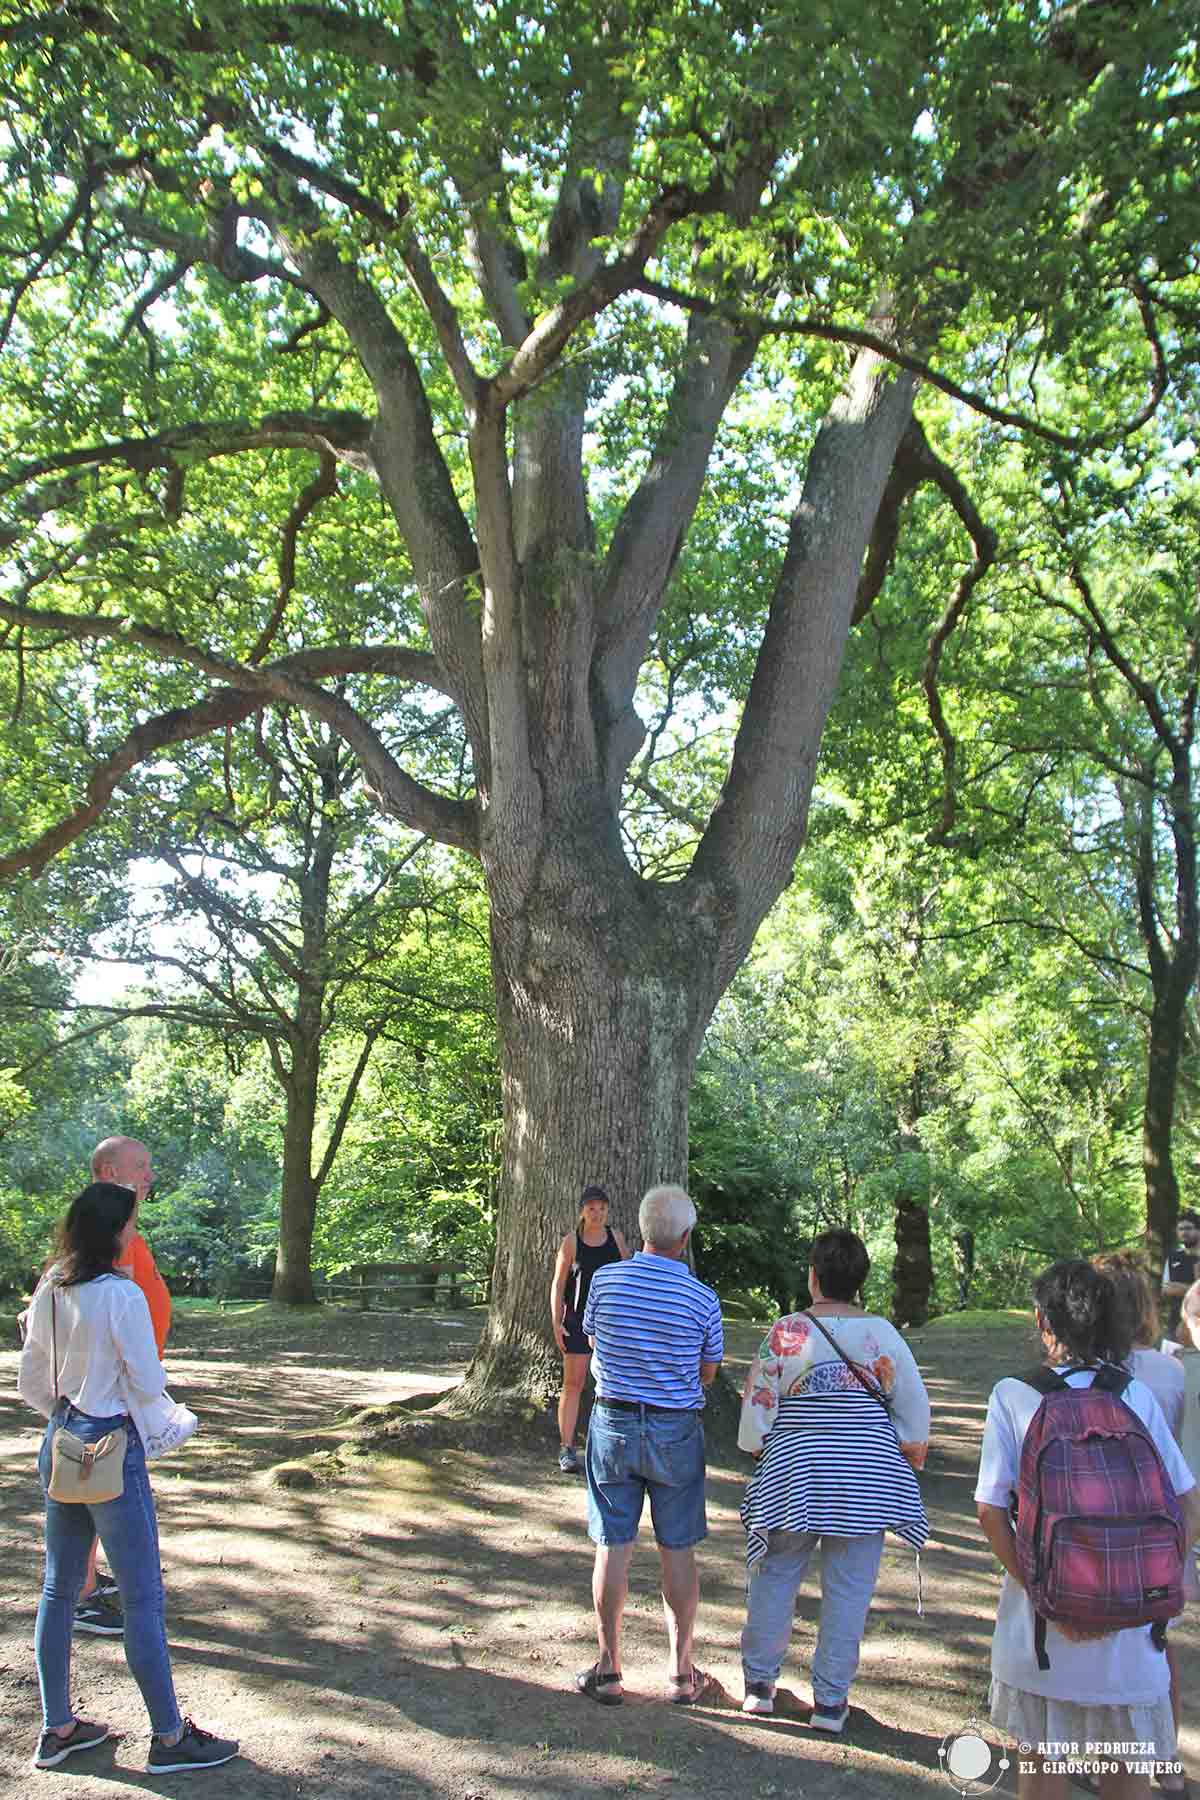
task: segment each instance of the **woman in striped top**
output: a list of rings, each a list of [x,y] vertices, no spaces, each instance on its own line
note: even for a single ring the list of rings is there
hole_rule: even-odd
[[[769,1714],[790,1637],[796,1593],[818,1539],[822,1544],[820,1628],[813,1659],[813,1727],[840,1734],[847,1720],[849,1689],[857,1669],[861,1638],[878,1572],[885,1529],[891,1529],[919,1550],[929,1532],[914,1472],[925,1462],[930,1420],[929,1399],[910,1351],[893,1326],[854,1303],[871,1265],[864,1243],[855,1233],[840,1228],[820,1234],[811,1248],[810,1309],[779,1319],[767,1334],[751,1367],[743,1399],[738,1445],[758,1459],[741,1511],[747,1534],[747,1622],[741,1638],[747,1713]]]

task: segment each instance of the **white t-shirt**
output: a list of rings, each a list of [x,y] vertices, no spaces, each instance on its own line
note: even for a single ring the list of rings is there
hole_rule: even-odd
[[[24,1400],[45,1417],[51,1416],[55,1402],[53,1344],[57,1336],[58,1394],[92,1417],[104,1418],[126,1413],[163,1395],[168,1378],[158,1356],[148,1304],[136,1282],[115,1274],[64,1288],[54,1285],[51,1272],[41,1282],[28,1312],[26,1340],[21,1358],[17,1385]]]
[[[1071,1642],[1049,1621],[1045,1632],[1049,1669],[1039,1670],[1034,1647],[1034,1611],[1026,1591],[1006,1573],[1002,1582],[990,1664],[995,1678],[1027,1693],[1089,1705],[1135,1705],[1155,1702],[1169,1691],[1169,1673],[1165,1655],[1153,1646],[1150,1626],[1127,1629],[1084,1643]],[[975,1498],[977,1502],[1007,1508],[1017,1487],[1021,1445],[1043,1396],[1024,1381],[1008,1377],[996,1384],[989,1399]],[[1153,1394],[1137,1377],[1126,1387],[1123,1398],[1148,1429],[1178,1496],[1196,1485]],[[1090,1387],[1093,1371],[1074,1371],[1066,1377],[1072,1387]]]
[[[1138,1348],[1133,1350],[1126,1360],[1126,1366],[1137,1379],[1150,1389],[1160,1406],[1169,1429],[1176,1441],[1180,1441],[1184,1410],[1185,1375],[1182,1363],[1175,1357],[1151,1348]]]

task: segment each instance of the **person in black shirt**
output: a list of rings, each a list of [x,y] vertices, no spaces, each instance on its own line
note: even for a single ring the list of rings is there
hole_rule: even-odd
[[[609,1197],[603,1188],[592,1184],[583,1190],[577,1228],[563,1237],[556,1261],[550,1293],[551,1326],[564,1364],[563,1383],[558,1406],[560,1441],[559,1469],[566,1474],[583,1473],[574,1445],[580,1401],[591,1356],[591,1345],[581,1329],[590,1285],[596,1269],[610,1262],[628,1258],[630,1253],[620,1232],[608,1225]]]
[[[1162,1277],[1162,1291],[1168,1302],[1166,1334],[1173,1337],[1179,1325],[1183,1297],[1200,1271],[1200,1216],[1190,1210],[1181,1212],[1178,1219],[1179,1245],[1168,1254]]]

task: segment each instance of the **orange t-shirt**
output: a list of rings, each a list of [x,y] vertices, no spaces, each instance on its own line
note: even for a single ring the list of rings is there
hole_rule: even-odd
[[[170,1325],[171,1305],[169,1292],[157,1269],[153,1256],[143,1237],[136,1232],[130,1243],[127,1256],[116,1266],[129,1269],[133,1279],[145,1295],[149,1308],[158,1354],[162,1357]]]

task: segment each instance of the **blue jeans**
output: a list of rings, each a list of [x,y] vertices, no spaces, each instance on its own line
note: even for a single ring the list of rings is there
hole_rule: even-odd
[[[853,1537],[821,1535],[821,1604],[819,1633],[812,1661],[812,1690],[817,1705],[834,1706],[846,1701],[857,1669],[861,1639],[878,1574],[884,1534],[880,1531]],[[746,1681],[776,1683],[791,1636],[795,1597],[818,1539],[818,1534],[771,1530],[766,1554],[754,1567],[747,1584],[747,1618],[741,1640],[743,1668]]]
[[[47,1426],[38,1463],[44,1491],[49,1484],[53,1437],[61,1425],[86,1442],[94,1442],[123,1424],[129,1429],[122,1496],[94,1504],[62,1503],[45,1496],[45,1576],[35,1629],[35,1651],[45,1730],[65,1726],[74,1718],[70,1700],[70,1656],[74,1609],[84,1583],[92,1540],[98,1534],[120,1589],[125,1619],[124,1644],[127,1663],[141,1691],[154,1734],[172,1734],[180,1725],[167,1646],[156,1518],[142,1443],[134,1426],[124,1415],[94,1419],[64,1400]]]
[[[591,1414],[586,1453],[589,1536],[595,1543],[612,1547],[635,1541],[645,1498],[648,1493],[656,1541],[662,1548],[683,1550],[707,1536],[705,1505],[705,1444],[700,1412],[686,1409],[625,1411],[609,1408],[598,1398]]]

